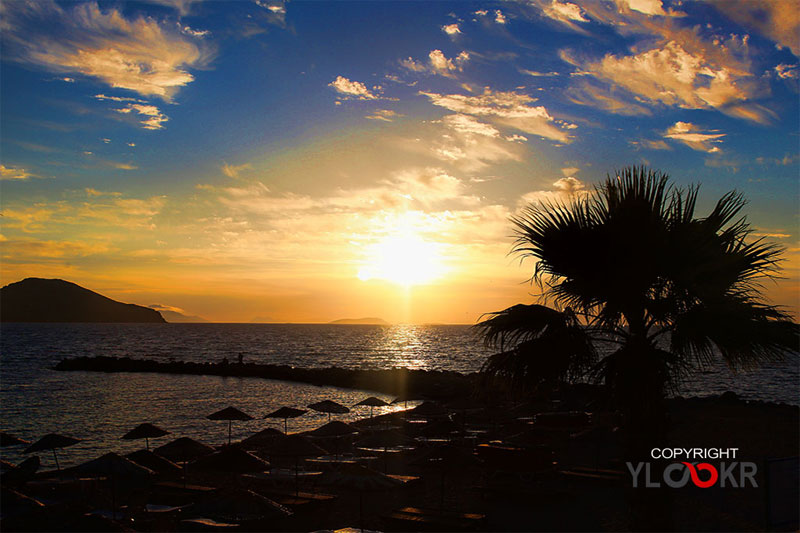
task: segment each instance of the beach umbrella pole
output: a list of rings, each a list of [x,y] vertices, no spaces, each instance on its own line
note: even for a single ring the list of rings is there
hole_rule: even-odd
[[[54,447],[53,449],[53,453],[55,462],[57,467],[57,471],[60,472],[60,468],[59,463],[57,457],[56,449]]]
[[[284,418],[285,434],[288,434],[288,418]]]
[[[441,475],[440,501],[440,514],[443,510],[444,499],[445,491],[445,473],[443,468]]]
[[[146,450],[149,451],[149,440],[146,436],[145,438],[146,442]]]
[[[228,443],[230,446],[231,442],[231,432],[232,420],[229,420],[229,436]]]
[[[359,518],[361,532],[363,533],[364,529],[363,514],[363,491],[359,491]]]
[[[295,455],[295,480],[296,492],[296,496],[299,496],[299,456]]]

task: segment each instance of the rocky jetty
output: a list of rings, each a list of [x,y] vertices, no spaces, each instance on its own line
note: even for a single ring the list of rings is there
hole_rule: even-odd
[[[297,368],[285,365],[259,364],[255,363],[213,362],[161,361],[153,360],[101,356],[64,359],[54,369],[66,371],[129,372],[149,372],[175,374],[209,375],[273,379],[347,388],[371,390],[395,395],[401,393],[421,394],[431,398],[447,398],[467,393],[472,390],[477,378],[475,374],[465,375],[449,371],[432,371],[397,368],[382,370],[357,370],[337,368]]]

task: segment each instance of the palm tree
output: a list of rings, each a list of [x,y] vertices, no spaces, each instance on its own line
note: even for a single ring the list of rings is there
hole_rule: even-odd
[[[519,304],[494,314],[477,325],[487,344],[501,351],[488,359],[481,370],[486,376],[506,378],[516,385],[537,385],[590,378],[606,384],[619,407],[639,419],[653,416],[665,396],[689,372],[719,356],[735,371],[796,354],[800,343],[797,326],[783,309],[763,302],[761,282],[775,277],[782,249],[761,239],[750,239],[751,228],[740,212],[746,201],[735,190],[723,196],[706,218],[694,218],[698,187],[680,188],[670,185],[668,175],[642,168],[631,167],[618,172],[590,193],[559,203],[531,204],[512,220],[517,238],[511,253],[537,260],[531,280],[542,289],[542,299],[553,306]]]

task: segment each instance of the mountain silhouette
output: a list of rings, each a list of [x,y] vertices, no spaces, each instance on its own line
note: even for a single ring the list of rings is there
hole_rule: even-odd
[[[118,302],[70,282],[59,279],[28,278],[8,285],[0,289],[0,322],[80,322],[131,323],[162,323],[166,322],[159,312],[146,307]]]

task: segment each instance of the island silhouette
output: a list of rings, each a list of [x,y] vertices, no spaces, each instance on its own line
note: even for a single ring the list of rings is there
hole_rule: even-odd
[[[389,326],[390,324],[384,320],[380,318],[374,317],[366,317],[362,318],[345,318],[339,319],[329,322],[329,324],[348,325],[374,325]]]
[[[71,282],[60,279],[27,278],[21,281],[10,284],[0,289],[0,322],[69,322],[120,323],[167,323],[162,315],[156,310],[133,304],[128,304],[116,301]]]

